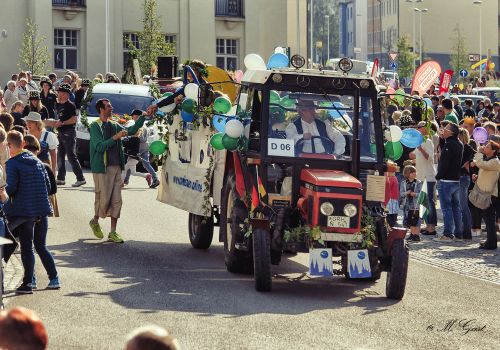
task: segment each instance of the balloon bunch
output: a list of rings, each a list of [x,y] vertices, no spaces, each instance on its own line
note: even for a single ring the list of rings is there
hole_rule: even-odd
[[[488,140],[488,134],[487,130],[483,127],[476,127],[473,131],[473,137],[475,141],[481,144],[483,144],[487,142]]]
[[[410,128],[402,130],[396,125],[391,125],[385,132],[384,136],[387,140],[384,146],[385,153],[385,157],[392,160],[396,160],[400,159],[403,153],[403,145],[409,148],[413,149],[419,147],[424,141],[422,134],[418,130]]]
[[[210,143],[214,149],[219,150],[225,150],[233,151],[244,145],[245,145],[246,141],[244,135],[245,128],[243,124],[240,120],[229,117],[215,115],[213,119],[214,126],[220,132],[212,136]]]

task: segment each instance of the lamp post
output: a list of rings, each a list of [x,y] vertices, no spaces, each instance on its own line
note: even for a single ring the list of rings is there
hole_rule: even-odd
[[[327,63],[329,62],[330,58],[330,15],[326,15],[324,16],[327,22]]]
[[[414,8],[414,13],[417,12],[419,13],[419,65],[423,64],[422,63],[422,13],[424,13],[428,12],[428,9],[426,8],[422,9]]]
[[[474,5],[478,5],[479,7],[479,48],[480,62],[482,59],[482,1],[480,0],[474,0],[473,3]],[[482,72],[482,64],[480,64],[479,67],[479,78],[481,78]]]
[[[313,64],[313,53],[314,43],[313,38],[314,40],[313,33],[314,29],[313,22],[313,8],[314,0],[310,0],[310,46],[310,67],[312,70]]]
[[[413,32],[412,39],[413,55],[415,52],[416,41],[415,24],[415,11],[413,11]],[[422,0],[407,0],[405,1],[412,4],[415,3],[419,3],[424,1]],[[416,67],[415,60],[415,55],[414,56],[413,59],[413,71],[415,72]]]
[[[364,20],[360,19],[360,28],[359,39],[360,37],[359,44],[357,41],[358,35],[356,35],[356,43],[357,47],[361,48],[362,52],[363,52],[363,39],[362,39],[364,34],[363,31],[363,21]],[[364,15],[358,13],[356,16],[356,21]],[[361,57],[358,58],[360,58],[362,57],[363,53],[361,55]],[[356,28],[357,30],[357,26],[356,24]],[[358,59],[357,55],[356,56]]]

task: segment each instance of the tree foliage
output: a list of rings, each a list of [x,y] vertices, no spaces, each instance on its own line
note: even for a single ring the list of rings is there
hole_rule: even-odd
[[[453,45],[451,49],[450,61],[449,63],[450,67],[454,70],[455,74],[458,74],[461,69],[468,69],[468,53],[467,48],[465,44],[465,38],[463,35],[462,30],[458,22],[453,31],[455,35],[451,39]]]
[[[19,69],[31,71],[33,75],[41,75],[47,73],[47,67],[50,57],[48,48],[46,42],[46,37],[39,34],[38,31],[38,25],[34,23],[31,18],[26,18],[26,28],[19,53],[19,61],[18,65]]]
[[[409,78],[413,76],[413,66],[414,54],[410,50],[410,46],[409,39],[407,35],[402,35],[399,39],[397,43],[398,57],[398,66],[397,71],[400,77]]]
[[[339,53],[339,31],[338,0],[315,0],[313,11],[314,41],[313,46],[318,41],[322,42],[322,48],[315,50],[321,62],[325,62],[328,56],[328,25],[329,23],[330,41],[330,58],[338,57]],[[308,33],[310,33],[310,27],[308,24]],[[327,21],[326,15],[330,16]]]
[[[131,58],[138,58],[140,66],[142,74],[151,74],[156,68],[157,58],[160,56],[175,54],[175,45],[165,41],[165,34],[161,32],[161,16],[158,15],[158,7],[157,0],[144,0],[143,9],[144,9],[143,30],[138,33],[139,47],[135,47],[129,40],[128,45],[130,50]]]

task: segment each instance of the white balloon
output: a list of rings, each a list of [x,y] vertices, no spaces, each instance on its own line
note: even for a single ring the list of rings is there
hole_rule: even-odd
[[[243,134],[244,130],[244,126],[239,120],[233,119],[229,121],[228,121],[225,126],[225,134],[229,136],[229,137],[236,138],[240,137]]]
[[[256,54],[249,54],[245,56],[244,61],[245,67],[249,70],[267,70],[267,66],[262,57]]]
[[[391,136],[391,142],[399,142],[402,136],[402,132],[400,128],[396,125],[391,125],[389,128]]]
[[[389,142],[393,142],[392,141],[391,133],[389,129],[386,129],[384,132],[385,139]]]
[[[228,116],[235,116],[237,111],[237,107],[239,106],[235,105],[233,106],[232,106],[228,113],[225,114]]]
[[[173,111],[176,107],[176,104],[174,103],[171,104],[160,108],[161,111],[165,113],[169,113]]]
[[[245,110],[247,105],[248,94],[246,93],[241,93],[239,99],[239,104],[242,109]]]
[[[188,83],[184,88],[184,95],[188,98],[198,101],[199,86],[198,85],[193,83]]]

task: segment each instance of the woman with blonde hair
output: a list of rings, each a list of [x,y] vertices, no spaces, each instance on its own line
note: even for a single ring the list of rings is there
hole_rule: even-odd
[[[26,127],[26,123],[23,119],[24,103],[20,100],[16,101],[16,103],[15,101],[11,107],[10,112],[11,115],[14,119],[14,125],[19,125],[23,127]]]
[[[44,120],[49,119],[49,113],[47,108],[42,104],[39,91],[33,90],[29,92],[29,101],[28,105],[25,106],[23,112],[23,117],[25,117],[31,112],[36,112],[40,114],[43,121]]]

